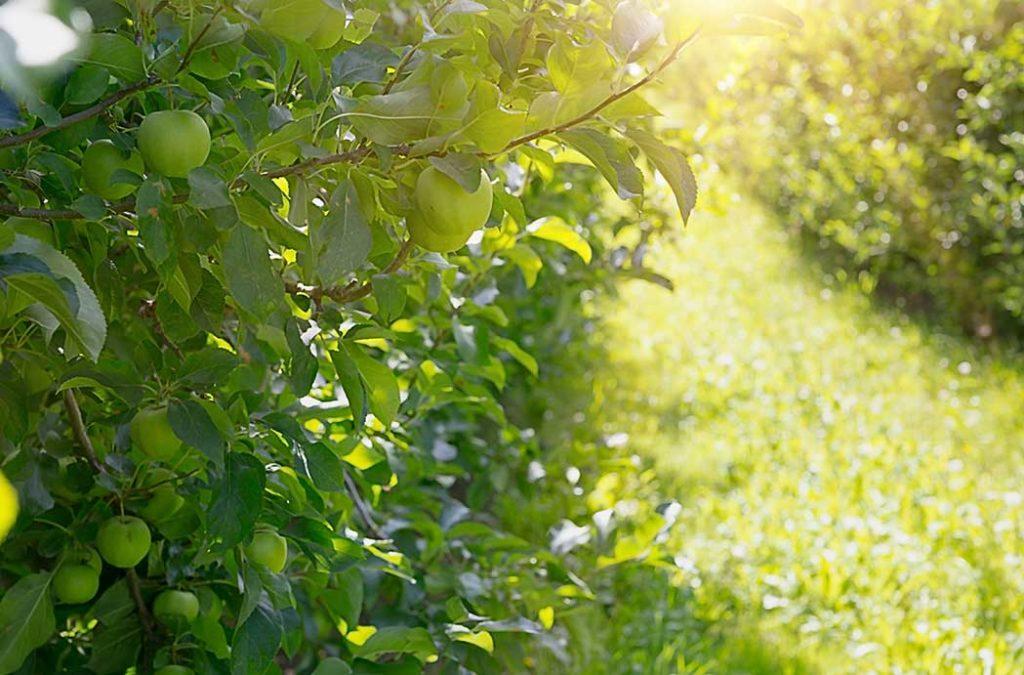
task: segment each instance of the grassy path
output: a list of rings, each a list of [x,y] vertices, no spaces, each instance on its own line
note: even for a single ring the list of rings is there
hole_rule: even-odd
[[[697,218],[678,245],[657,253],[651,265],[677,282],[674,295],[635,283],[606,312],[615,344],[606,393],[613,428],[630,429],[631,448],[658,461],[663,489],[684,504],[674,542],[694,593],[694,613],[722,628],[711,672],[1024,672],[1024,370],[1019,361],[982,358],[968,346],[874,307],[857,292],[827,282],[762,214],[739,203],[729,216]],[[683,651],[700,636],[678,635],[677,647]]]

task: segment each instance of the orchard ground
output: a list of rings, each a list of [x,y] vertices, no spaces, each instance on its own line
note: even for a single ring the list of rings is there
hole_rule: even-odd
[[[655,461],[661,493],[682,505],[670,546],[682,571],[676,591],[651,591],[657,602],[644,611],[635,602],[615,619],[643,627],[647,663],[631,659],[634,672],[1022,672],[1024,662],[1024,589],[1020,569],[1024,554],[1024,462],[1024,368],[1019,358],[987,352],[869,301],[858,290],[830,278],[797,250],[783,227],[738,198],[723,215],[695,217],[676,247],[662,243],[651,266],[676,282],[673,295],[637,281],[604,311],[611,363],[600,393],[608,431],[629,430],[627,451]]]

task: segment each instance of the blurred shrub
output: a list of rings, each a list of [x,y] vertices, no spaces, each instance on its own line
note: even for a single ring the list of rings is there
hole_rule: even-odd
[[[723,162],[727,157],[747,175],[754,193],[789,218],[831,261],[854,273],[865,289],[894,293],[909,306],[952,319],[980,335],[1024,333],[1024,17],[1020,3],[972,0],[907,3],[899,0],[827,1],[800,8],[808,28],[785,42],[770,41],[752,58],[740,59],[739,71],[720,80],[718,89],[727,96],[711,96],[710,111],[725,121],[710,140]]]

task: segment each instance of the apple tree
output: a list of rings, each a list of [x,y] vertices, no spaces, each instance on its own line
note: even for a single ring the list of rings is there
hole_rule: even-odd
[[[663,176],[685,221],[695,204],[696,184],[685,157],[651,132],[655,110],[643,93],[702,31],[695,17],[639,2],[528,0],[360,0],[85,0],[61,15],[84,36],[62,76],[40,76],[8,58],[0,113],[0,271],[0,471],[0,565],[0,672],[322,673],[504,672],[521,667],[533,645],[552,645],[553,607],[587,600],[586,584],[548,550],[500,532],[486,511],[490,496],[508,486],[513,458],[540,451],[508,418],[501,402],[505,384],[537,376],[538,361],[515,335],[503,294],[527,299],[539,275],[586,268],[594,254],[591,182],[576,196],[567,181],[582,164],[621,198],[643,207],[645,172]]]

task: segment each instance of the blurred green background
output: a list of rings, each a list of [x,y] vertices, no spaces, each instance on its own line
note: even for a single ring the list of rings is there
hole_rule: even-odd
[[[568,624],[573,673],[1018,673],[1024,671],[1024,491],[1024,365],[1019,350],[1024,314],[1024,4],[994,1],[823,0],[789,4],[805,21],[803,33],[785,37],[706,40],[684,59],[658,101],[701,169],[699,213],[682,232],[666,201],[665,218],[599,238],[604,249],[631,251],[635,281],[617,280],[612,298],[580,290],[583,316],[573,322],[553,310],[548,324],[575,338],[538,337],[544,386],[521,393],[523,419],[537,425],[542,442],[565,449],[545,459],[533,487],[506,500],[506,525],[531,539],[548,538],[591,575],[596,602],[557,616]],[[631,217],[610,198],[604,220]],[[537,655],[536,672],[557,672],[561,665]]]

